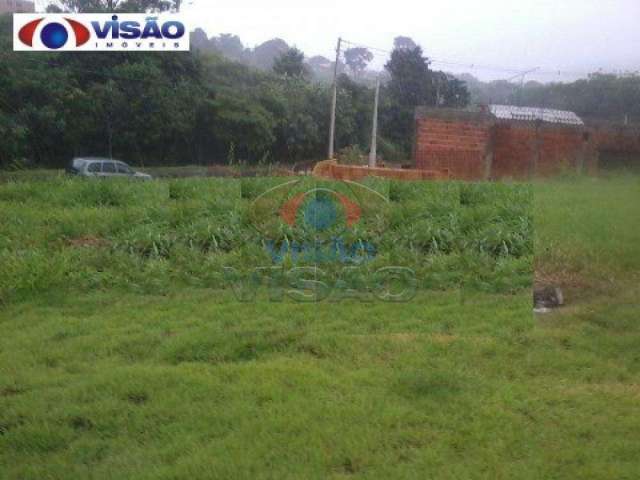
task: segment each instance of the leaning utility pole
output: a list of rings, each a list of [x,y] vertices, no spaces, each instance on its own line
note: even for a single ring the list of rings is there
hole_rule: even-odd
[[[371,148],[369,155],[369,161],[368,163],[369,167],[376,167],[377,155],[377,131],[378,111],[379,95],[380,85],[380,81],[379,76],[376,80],[376,84],[373,115]]]
[[[328,158],[333,160],[334,156],[334,150],[335,128],[336,105],[337,101],[337,81],[338,65],[340,56],[341,40],[340,36],[338,39],[336,51],[336,58],[334,66],[333,89],[331,111],[330,128],[330,132],[328,152]]]

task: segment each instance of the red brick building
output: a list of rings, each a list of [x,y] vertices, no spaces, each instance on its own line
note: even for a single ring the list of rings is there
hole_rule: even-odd
[[[550,175],[568,169],[588,172],[596,169],[598,161],[598,145],[591,129],[573,112],[537,108],[492,105],[472,110],[429,108],[419,107],[416,111],[416,125],[414,155],[416,168],[428,170],[449,170],[451,177],[468,180],[514,178],[518,179]]]

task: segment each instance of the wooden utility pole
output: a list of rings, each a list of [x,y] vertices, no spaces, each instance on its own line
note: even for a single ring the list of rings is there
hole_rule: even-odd
[[[336,51],[336,58],[334,66],[333,89],[331,111],[330,127],[330,131],[328,153],[328,158],[333,160],[334,156],[335,125],[336,108],[337,98],[337,81],[338,65],[340,57],[341,43],[341,38],[338,38],[337,46]]]
[[[371,147],[369,155],[369,161],[368,163],[369,167],[376,167],[377,157],[377,131],[378,109],[379,99],[380,81],[379,76],[376,80],[376,84],[373,115]]]

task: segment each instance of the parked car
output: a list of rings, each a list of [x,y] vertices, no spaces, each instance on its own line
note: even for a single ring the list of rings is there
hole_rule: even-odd
[[[83,157],[81,158],[74,158],[67,170],[68,173],[84,177],[128,177],[143,180],[149,180],[153,178],[150,175],[133,170],[130,166],[123,162],[118,160],[94,157]]]

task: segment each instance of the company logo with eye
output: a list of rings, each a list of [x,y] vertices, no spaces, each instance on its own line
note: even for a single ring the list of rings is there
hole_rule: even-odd
[[[247,180],[242,186],[244,198],[253,198],[248,209],[248,219],[252,226],[267,238],[304,238],[308,240],[322,241],[334,239],[349,230],[353,231],[364,222],[369,222],[388,206],[387,197],[364,185],[353,182],[324,182],[295,180],[274,186],[256,196],[255,188],[259,188],[252,182]]]
[[[365,185],[350,181],[335,182],[312,180],[294,180],[277,185],[258,194],[265,184],[251,179],[241,182],[241,198],[253,199],[248,206],[246,218],[259,234],[258,240],[275,264],[288,259],[294,263],[301,261],[316,264],[320,262],[358,264],[369,261],[376,256],[377,249],[374,243],[377,237],[387,229],[390,204],[387,196]]]
[[[360,206],[345,195],[326,188],[316,188],[297,194],[283,204],[280,209],[280,218],[287,224],[293,227],[298,220],[306,227],[319,232],[323,232],[342,223],[345,227],[350,227],[359,221],[362,213]]]
[[[70,38],[69,31],[73,32],[75,40],[75,46],[81,46],[87,43],[91,36],[90,30],[81,23],[77,21],[67,18],[64,19],[68,26],[58,21],[51,21],[43,24],[45,17],[31,21],[26,24],[19,30],[18,37],[22,43],[30,47],[34,47],[34,38],[36,38],[36,31],[39,30],[39,38],[42,44],[47,48],[52,50],[56,50],[65,46]]]

